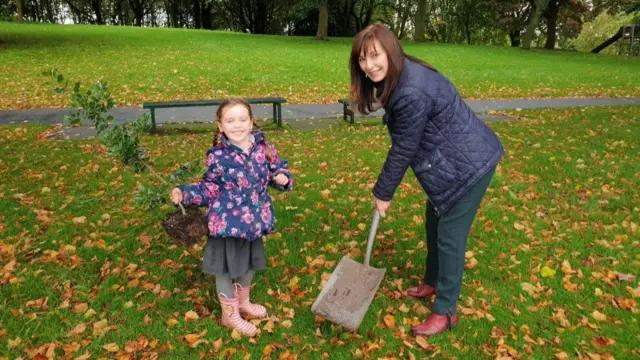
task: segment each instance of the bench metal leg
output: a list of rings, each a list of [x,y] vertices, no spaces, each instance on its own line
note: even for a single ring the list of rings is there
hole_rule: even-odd
[[[156,132],[156,128],[155,113],[155,108],[151,108],[150,111],[151,115],[151,119],[152,123],[151,132]]]
[[[277,103],[273,103],[273,122],[277,124]]]
[[[349,116],[350,120],[350,124],[354,124],[355,123],[354,118],[354,112],[350,109],[347,107],[350,106],[346,103],[343,103],[343,120],[346,121],[347,121],[347,116]]]
[[[282,107],[280,103],[278,103],[277,106],[277,122],[278,128],[282,128]]]

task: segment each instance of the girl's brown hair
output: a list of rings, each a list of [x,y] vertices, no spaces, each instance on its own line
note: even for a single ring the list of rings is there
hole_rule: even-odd
[[[359,59],[362,53],[367,53],[374,48],[374,40],[378,41],[383,49],[387,53],[388,65],[387,73],[382,83],[382,92],[379,96],[379,100],[383,106],[388,102],[389,98],[399,81],[403,68],[403,62],[406,57],[409,60],[420,64],[434,71],[437,71],[434,67],[422,60],[413,56],[404,53],[400,42],[394,33],[387,26],[377,23],[368,26],[362,30],[354,37],[350,59],[350,68],[351,80],[350,97],[357,111],[363,114],[367,114],[374,111],[373,107],[374,99],[374,92],[375,84],[366,75],[359,65]]]
[[[221,121],[224,111],[228,108],[238,105],[244,106],[247,109],[252,122],[253,128],[257,129],[263,132],[257,122],[250,105],[246,99],[241,97],[226,97],[223,101],[219,106],[216,112],[216,121],[219,122]],[[213,142],[213,147],[214,147],[221,143],[222,135],[218,126],[216,126],[214,131]],[[266,142],[265,154],[268,161],[272,161],[271,160],[272,155],[269,143],[267,141],[265,135],[265,144]]]

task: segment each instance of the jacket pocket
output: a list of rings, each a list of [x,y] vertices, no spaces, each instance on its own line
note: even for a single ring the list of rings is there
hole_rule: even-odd
[[[422,186],[428,194],[432,195],[439,194],[451,188],[454,184],[456,180],[456,171],[452,164],[450,164],[437,148],[416,163],[416,164],[413,168],[415,174]]]

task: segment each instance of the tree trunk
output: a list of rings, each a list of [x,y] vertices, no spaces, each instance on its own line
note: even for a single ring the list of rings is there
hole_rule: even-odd
[[[362,30],[362,29],[370,24],[373,16],[373,12],[376,4],[375,5],[375,0],[374,0],[369,3],[367,3],[367,7],[364,20],[362,22],[361,27],[358,31]]]
[[[267,34],[267,13],[268,15],[266,0],[257,0],[257,7],[255,15],[255,24],[256,24],[254,33],[261,34]]]
[[[255,33],[254,23],[252,13],[251,6],[245,6],[244,1],[236,0],[234,1],[224,1],[222,2],[232,18],[234,18],[237,20],[230,20],[229,24],[238,29],[235,29],[245,33],[250,32]]]
[[[153,27],[158,27],[157,14],[154,8],[153,7],[149,13],[150,17],[150,26]]]
[[[255,16],[253,15],[253,11],[251,6],[247,5],[243,5],[245,1],[240,1],[242,9],[241,10],[243,20],[245,17],[245,8],[246,10],[246,24],[247,24],[246,29],[242,31],[247,33],[247,29],[248,29],[250,33],[254,33],[255,34],[257,32]]]
[[[375,1],[365,1],[361,3],[358,13],[356,15],[355,6],[358,2],[357,0],[352,2],[351,10],[351,14],[355,21],[356,27],[355,31],[358,32],[367,26],[371,21],[375,4]]]
[[[212,30],[213,26],[213,13],[212,15],[213,7],[213,3],[211,2],[206,2],[204,6],[203,5],[202,18],[202,27],[203,29]]]
[[[46,21],[50,22],[51,23],[56,23],[56,18],[53,4],[51,0],[48,0],[45,5],[46,11]]]
[[[316,36],[316,40],[328,40],[328,0],[319,0],[319,17],[318,28]]]
[[[352,12],[351,10],[353,5],[352,0],[348,1],[345,1],[335,6],[339,6],[338,16],[336,23],[338,26],[337,36],[345,37],[349,37],[354,35],[351,25]]]
[[[591,49],[591,53],[598,53],[610,45],[614,43],[618,40],[623,36],[623,27],[620,27],[617,33],[615,34],[610,38],[592,50]]]
[[[415,18],[415,29],[414,40],[419,42],[425,41],[425,35],[424,37],[425,32],[426,22],[426,10],[427,4],[426,0],[418,0],[418,6]]]
[[[525,34],[523,38],[523,49],[530,49],[531,42],[536,28],[543,13],[546,9],[549,3],[549,0],[535,0],[536,8],[533,13],[527,27]]]
[[[133,24],[131,25],[138,27],[142,27],[143,17],[142,15],[135,11],[133,11]]]
[[[17,12],[18,20],[19,24],[23,22],[23,15],[22,0],[15,0]]]
[[[194,28],[197,29],[201,29],[202,27],[202,18],[201,5],[200,0],[193,0],[193,8],[194,24]]]
[[[40,5],[38,1],[34,1],[32,7],[31,6],[32,14],[32,19],[33,19],[37,22],[41,22],[42,20],[42,12],[40,8]]]
[[[465,25],[465,29],[467,41],[468,44],[471,45],[471,18],[470,20],[471,14],[468,8],[466,12]]]
[[[512,30],[509,34],[510,39],[511,43],[511,47],[520,47],[521,41],[521,37],[520,30]]]
[[[175,13],[173,9],[172,8],[172,2],[167,0],[164,0],[164,6],[167,16],[167,27],[176,27]]]
[[[96,17],[96,24],[101,25],[105,24],[102,15],[102,1],[100,0],[94,0],[91,2],[92,8]]]
[[[143,22],[144,16],[145,10],[144,12],[144,7],[145,5],[144,0],[129,0],[129,4],[130,8],[134,15],[135,25],[136,26],[141,27]]]
[[[352,16],[354,18],[355,28],[357,29],[358,25],[357,20],[353,14],[355,14],[355,5],[358,0],[351,0],[346,2],[345,13],[346,17],[346,22],[345,22],[348,35],[346,36],[352,36],[356,34],[358,30],[354,31],[353,32],[354,28],[351,28],[351,20]]]
[[[182,18],[179,9],[177,1],[172,1],[171,4],[171,12],[172,12],[171,16],[171,20],[173,24],[172,26],[176,28],[180,27],[181,29],[182,25]]]
[[[399,33],[398,37],[401,39],[405,37],[406,26],[409,16],[410,12],[409,5],[405,5],[402,16],[400,26]]]
[[[545,49],[555,49],[556,39],[556,31],[559,6],[558,2],[555,0],[550,0],[548,10],[546,14],[547,24],[547,38],[546,40]]]
[[[29,11],[31,19],[36,21],[37,22],[41,22],[42,18],[41,17],[41,13],[38,1],[34,1]]]
[[[123,24],[122,15],[122,3],[119,1],[114,1],[112,7],[113,5],[112,15],[111,13],[110,19],[111,23],[115,25],[122,26]]]

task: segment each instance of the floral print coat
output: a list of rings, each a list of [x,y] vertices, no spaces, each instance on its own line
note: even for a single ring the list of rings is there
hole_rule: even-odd
[[[186,206],[191,205],[207,206],[206,213],[210,237],[233,237],[253,241],[275,231],[275,221],[272,200],[267,190],[269,185],[281,191],[290,191],[293,187],[293,177],[288,168],[288,162],[279,158],[278,152],[272,144],[266,141],[262,132],[254,130],[252,133],[255,141],[247,152],[234,145],[222,134],[221,142],[207,151],[207,170],[200,183],[179,186],[183,195],[182,204]],[[290,179],[286,186],[277,185],[273,180],[277,174],[285,174]],[[269,147],[272,156],[267,160],[266,151]]]

